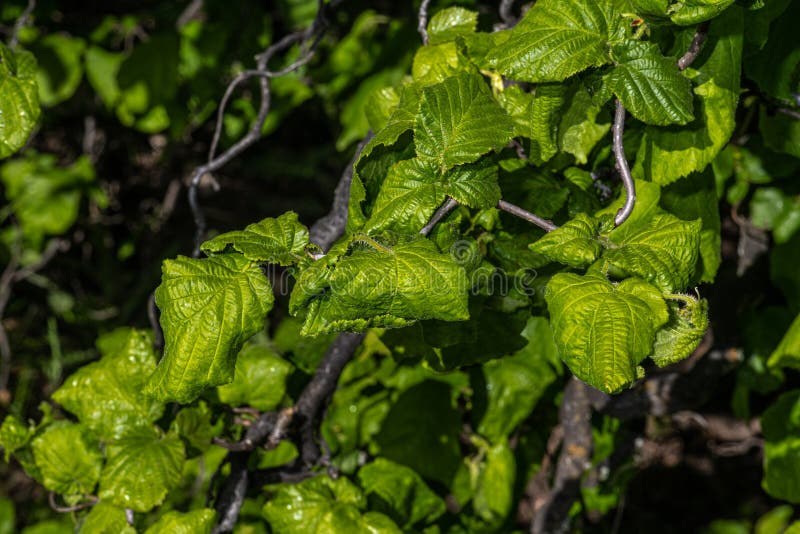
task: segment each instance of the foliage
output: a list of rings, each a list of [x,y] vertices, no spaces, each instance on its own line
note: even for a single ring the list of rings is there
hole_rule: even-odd
[[[607,532],[647,459],[624,444],[640,432],[651,444],[681,431],[680,398],[652,400],[662,382],[675,389],[704,355],[728,387],[714,390],[712,416],[720,411],[763,450],[762,482],[734,504],[690,524],[710,532],[792,532],[792,509],[774,502],[800,503],[800,282],[796,268],[800,246],[800,152],[800,51],[791,32],[800,4],[790,1],[538,0],[513,21],[487,1],[431,2],[429,19],[409,7],[386,3],[285,0],[237,12],[217,1],[115,7],[115,15],[43,5],[26,14],[20,1],[0,8],[7,44],[0,43],[0,177],[7,204],[0,211],[0,254],[7,266],[0,279],[0,332],[3,474],[23,472],[72,514],[57,521],[33,488],[0,498],[0,532],[210,532],[238,518],[235,532],[509,532],[525,528],[543,482],[547,499],[563,490],[563,465],[548,479],[562,432],[561,457],[584,455],[562,522],[582,532]],[[570,418],[572,375],[585,384],[586,429],[593,451],[570,442],[581,417]],[[330,216],[321,219],[340,168],[346,168]],[[646,397],[647,414],[625,415],[634,403]],[[634,210],[620,222],[618,214],[635,190]],[[632,186],[615,179],[630,163]],[[357,350],[341,354],[346,340],[357,340]],[[655,511],[656,522],[671,523],[670,513]],[[649,416],[646,430],[628,420]],[[229,491],[243,472],[245,489]],[[624,106],[624,131],[614,110]],[[189,204],[175,198],[187,186]]]

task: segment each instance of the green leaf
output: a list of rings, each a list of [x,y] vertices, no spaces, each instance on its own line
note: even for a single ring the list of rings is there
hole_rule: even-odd
[[[772,353],[769,358],[768,363],[769,367],[774,368],[788,367],[793,368],[800,369],[800,315],[798,315],[784,335],[779,344]]]
[[[650,288],[651,297],[645,299],[631,292],[635,288],[637,293],[642,289],[635,279],[628,279],[616,285],[610,284],[603,275],[589,274],[584,276],[568,273],[560,273],[553,276],[547,286],[545,297],[551,317],[551,323],[561,358],[578,378],[607,393],[615,393],[634,381],[637,375],[637,365],[652,352],[656,332],[666,319],[666,305],[662,301],[664,321],[654,313],[652,301],[661,295],[654,287]]]
[[[402,161],[391,167],[373,207],[372,214],[364,229],[370,233],[389,228],[413,235],[421,230],[441,203],[449,196],[469,207],[482,208],[494,207],[500,199],[501,194],[497,179],[497,166],[491,159],[485,158],[473,164],[459,165],[443,173],[430,161],[416,158]]]
[[[771,510],[759,518],[755,526],[754,534],[785,534],[788,523],[794,514],[794,507],[787,505],[782,505]]]
[[[712,172],[707,171],[703,173],[693,174],[686,178],[676,182],[663,189],[660,201],[661,206],[685,221],[702,219],[702,226],[700,234],[700,260],[698,266],[700,273],[696,278],[703,282],[713,282],[722,260],[721,249],[721,224],[714,177]]]
[[[424,238],[392,248],[356,247],[350,255],[340,258],[333,254],[329,254],[301,273],[291,297],[290,312],[297,315],[304,307],[308,309],[301,335],[312,335],[341,330],[362,331],[369,327],[381,326],[396,327],[406,325],[421,319],[464,320],[468,318],[467,301],[468,283],[464,269],[450,257],[437,251],[432,242]]]
[[[183,513],[172,511],[168,512],[146,530],[144,534],[158,534],[162,533],[179,534],[210,534],[215,523],[216,512],[212,509],[204,508]]]
[[[136,529],[128,524],[124,508],[116,506],[105,501],[99,501],[92,507],[90,512],[82,520],[77,530],[78,534],[136,534]]]
[[[386,417],[375,441],[379,448],[381,456],[410,468],[426,478],[433,479],[449,486],[460,462],[458,436],[461,428],[459,415],[451,403],[451,387],[441,382],[429,380],[409,388],[399,396]]]
[[[773,497],[793,503],[800,503],[800,390],[794,390],[785,393],[779,397],[777,401],[764,411],[761,419],[762,431],[765,439],[764,450],[764,473],[762,484],[765,491]]]
[[[221,402],[235,407],[247,405],[262,411],[272,410],[276,408],[284,398],[286,387],[286,380],[293,367],[290,363],[279,356],[268,347],[254,345],[244,348],[237,357],[236,366],[233,383],[218,387],[217,391]]]
[[[13,51],[0,42],[0,118],[0,159],[7,157],[23,147],[27,141],[40,115],[40,107],[36,77],[36,62],[32,55],[25,51]]]
[[[748,77],[756,82],[762,91],[778,99],[792,101],[792,94],[798,91],[798,67],[800,67],[800,50],[796,45],[796,27],[794,23],[800,15],[800,7],[794,2],[790,2],[785,11],[769,25],[769,38],[762,50],[747,57],[745,61],[746,73]]]
[[[274,297],[268,281],[257,266],[241,256],[228,254],[201,260],[179,257],[175,260],[164,260],[162,282],[155,292],[156,303],[161,311],[161,321],[166,343],[163,357],[148,383],[146,392],[163,401],[191,402],[205,388],[226,383],[233,380],[235,357],[245,341],[263,328],[264,320],[273,303]]]
[[[212,424],[212,413],[208,406],[204,401],[200,401],[198,405],[181,409],[178,413],[170,426],[170,432],[181,436],[195,451],[204,452],[211,446],[212,439],[220,434],[223,424],[222,419],[218,420],[216,424]]]
[[[14,505],[12,501],[6,498],[0,498],[0,534],[14,534],[16,519],[16,514]]]
[[[120,99],[121,91],[117,78],[119,70],[126,57],[125,54],[109,52],[96,46],[90,46],[85,53],[86,72],[87,78],[92,87],[108,109],[113,109]]]
[[[586,214],[580,214],[555,230],[546,234],[528,247],[533,251],[543,255],[551,261],[562,263],[575,268],[586,268],[598,258],[603,248],[598,238],[599,226],[599,221]]]
[[[107,444],[107,462],[103,470],[100,482],[99,497],[115,505],[141,512],[147,512],[163,502],[168,492],[177,486],[180,481],[184,462],[184,447],[180,439],[173,434],[161,435],[160,431],[152,428]]]
[[[558,352],[553,339],[553,333],[547,320],[541,317],[530,317],[522,335],[529,341],[525,347],[512,355],[485,363],[483,367],[486,383],[487,406],[476,431],[494,444],[507,437],[531,412],[545,390],[557,377],[552,364],[558,361]]]
[[[700,242],[701,220],[683,221],[670,214],[656,214],[645,223],[629,226],[623,233],[616,229],[609,234],[610,244],[603,257],[607,261],[627,274],[642,277],[655,285],[663,292],[681,291],[688,286],[695,271],[699,253]],[[629,220],[626,224],[632,224]]]
[[[708,306],[705,300],[684,296],[682,308],[675,300],[668,300],[667,304],[670,316],[669,321],[657,333],[653,353],[650,357],[657,365],[661,367],[678,362],[690,356],[702,340],[708,327]]]
[[[503,147],[512,136],[513,122],[494,99],[489,88],[480,75],[458,74],[440,83],[423,89],[421,102],[414,128],[414,140],[418,157],[429,160],[440,169],[442,173],[453,166],[473,162],[486,153]]]
[[[80,425],[60,421],[48,427],[44,432],[32,440],[31,447],[36,465],[38,469],[42,484],[49,490],[67,496],[91,495],[99,479],[102,466],[102,456],[96,443],[92,443],[87,437],[85,428]]]
[[[427,30],[430,44],[434,45],[443,42],[454,40],[457,36],[474,32],[477,25],[478,13],[459,7],[450,7],[439,11],[433,16],[428,24]]]
[[[591,96],[583,85],[579,85],[567,99],[565,107],[560,115],[560,123],[558,127],[558,144],[563,152],[574,155],[577,164],[586,164],[590,153],[594,147],[608,132],[611,126],[610,120],[597,121],[602,107],[594,103]]]
[[[233,231],[222,234],[202,244],[201,250],[207,254],[222,253],[228,249],[232,249],[242,254],[250,261],[261,263],[269,262],[285,266],[293,265],[307,258],[305,251],[309,238],[308,229],[298,221],[298,217],[296,213],[290,211],[276,218],[267,218],[257,223],[249,225],[242,231]]]
[[[675,7],[670,9],[670,17],[673,22],[681,26],[685,26],[694,25],[714,18],[721,14],[727,8],[734,3],[734,0],[684,0],[674,4]]]
[[[383,458],[377,458],[375,461],[361,468],[358,473],[358,480],[370,503],[370,509],[382,512],[390,517],[400,526],[406,528],[421,524],[426,524],[435,520],[445,512],[445,502],[427,486],[423,480],[414,470]]]
[[[156,358],[152,346],[152,337],[149,333],[128,329],[119,329],[103,337],[111,341],[97,341],[100,347],[111,345],[111,350],[103,352],[103,357],[98,361],[85,366],[66,379],[64,383],[53,395],[53,399],[78,418],[81,422],[103,439],[116,439],[142,426],[148,426],[160,418],[163,412],[163,405],[143,395],[142,389],[156,366]]]
[[[539,0],[526,14],[517,26],[509,32],[512,36],[489,54],[489,62],[508,79],[538,83],[562,81],[571,76],[590,67],[598,67],[610,61],[607,50],[608,42],[619,17],[609,2],[603,0],[596,2],[583,2],[579,0]]]
[[[516,476],[516,462],[513,453],[504,440],[492,446],[486,451],[485,462],[481,469],[476,482],[476,489],[473,501],[473,507],[477,515],[486,523],[496,526],[502,524],[511,511],[514,500],[514,484]]]
[[[691,82],[679,71],[675,59],[663,56],[657,45],[634,41],[628,41],[612,48],[616,66],[603,78],[610,90],[621,100],[627,110],[636,118],[648,124],[658,125],[685,124],[694,119]]]
[[[566,87],[562,84],[540,84],[535,87],[532,93],[524,93],[519,86],[511,86],[500,93],[498,97],[500,102],[509,114],[514,122],[514,135],[530,139],[530,148],[528,152],[528,160],[535,165],[539,165],[551,159],[558,152],[558,127],[561,116],[560,112],[565,100]]]
[[[633,170],[634,176],[664,185],[697,171],[702,171],[716,156],[728,141],[735,128],[735,116],[740,88],[742,45],[742,14],[739,8],[733,7],[711,25],[706,43],[700,56],[686,72],[693,79],[695,96],[695,120],[683,128],[661,128],[654,126],[646,126]]]
[[[86,46],[82,39],[64,34],[58,33],[48,35],[36,42],[33,50],[38,62],[37,81],[40,101],[42,105],[50,107],[67,100],[75,93],[83,77],[83,71],[82,56]]]
[[[7,415],[0,426],[0,446],[4,451],[5,461],[9,463],[10,455],[29,444],[34,435],[34,429],[27,426],[14,415]]]
[[[412,66],[412,76],[415,84],[421,87],[440,83],[461,73],[473,73],[475,69],[456,42],[447,42],[439,44],[420,47],[415,54]]]
[[[377,534],[400,534],[400,530],[388,517],[376,512],[368,512],[362,515],[362,511],[366,506],[366,500],[357,487],[344,477],[334,480],[325,475],[321,475],[294,485],[280,485],[274,495],[263,507],[262,514],[275,534],[304,534],[310,532],[333,532],[345,534],[355,534],[366,532]]]
[[[93,189],[95,178],[95,171],[90,159],[86,156],[81,156],[69,167],[58,167],[56,156],[27,152],[25,157],[12,160],[0,167],[0,179],[5,186],[5,193],[26,237],[36,244],[46,235],[60,235],[66,232],[77,219],[82,196]]]

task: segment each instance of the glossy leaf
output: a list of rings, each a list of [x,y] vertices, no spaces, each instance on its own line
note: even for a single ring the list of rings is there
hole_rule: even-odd
[[[715,18],[731,5],[734,3],[734,0],[686,0],[681,2],[677,2],[671,12],[670,18],[675,23],[682,26],[694,25]]]
[[[683,360],[692,354],[702,340],[708,328],[708,306],[705,300],[686,297],[681,307],[675,300],[667,300],[670,317],[669,322],[662,327],[657,333],[653,353],[650,357],[658,365],[662,367]]]
[[[97,344],[102,348],[110,344],[113,350],[105,351],[101,360],[85,366],[66,379],[64,384],[53,394],[53,399],[74,415],[85,425],[100,437],[106,439],[116,439],[142,426],[148,426],[161,417],[163,410],[163,404],[143,395],[142,389],[156,366],[156,358],[152,346],[152,336],[147,333],[130,329],[120,329],[104,337],[110,341],[101,340]]]
[[[694,106],[695,120],[683,128],[661,128],[653,126],[646,128],[633,169],[634,176],[665,185],[696,171],[702,171],[716,156],[728,141],[733,132],[740,85],[742,46],[742,14],[739,8],[733,7],[711,25],[703,53],[692,65],[690,74],[694,83],[695,102]]]
[[[99,479],[102,466],[102,457],[98,444],[89,440],[85,428],[80,425],[64,422],[53,424],[31,441],[31,447],[42,484],[49,490],[67,496],[91,495]]]
[[[496,69],[510,79],[537,83],[561,81],[589,67],[597,67],[609,62],[607,46],[617,15],[610,2],[604,0],[586,3],[578,0],[540,0],[526,14],[520,23],[512,30],[510,38],[490,53],[489,60]]]
[[[126,514],[124,508],[109,503],[105,501],[99,501],[92,507],[90,512],[81,522],[77,531],[80,534],[110,534],[114,533],[125,534],[136,534],[136,529],[127,522]]]
[[[370,504],[370,508],[383,513],[395,520],[399,526],[406,528],[420,524],[426,524],[435,520],[445,512],[445,502],[431,490],[414,470],[382,458],[377,458],[375,461],[361,468],[358,473],[358,479]]]
[[[107,500],[114,505],[140,512],[146,512],[161,504],[168,493],[180,482],[184,460],[184,446],[178,437],[170,434],[162,435],[158,431],[148,429],[113,442],[107,446],[107,461],[101,475],[99,494],[100,499]]]
[[[162,401],[190,402],[205,388],[223,384],[233,379],[236,355],[246,340],[263,328],[263,321],[273,302],[274,297],[268,281],[257,266],[241,256],[227,254],[200,260],[181,257],[175,260],[166,260],[163,265],[162,282],[155,292],[156,303],[161,311],[161,322],[166,342],[164,354],[147,386],[147,392]]]
[[[267,263],[275,263],[285,266],[293,265],[307,258],[305,251],[309,238],[308,229],[298,221],[297,213],[288,212],[276,218],[267,218],[257,223],[247,226],[244,230],[224,233],[206,242],[201,246],[201,250],[208,254],[221,253],[228,249],[235,250],[252,262]]]
[[[459,7],[449,7],[436,12],[431,18],[427,28],[430,44],[436,44],[447,41],[454,40],[457,36],[474,32],[477,25],[478,13]]]
[[[605,78],[608,87],[621,101],[629,112],[636,118],[648,124],[658,125],[685,124],[693,119],[693,100],[690,81],[680,73],[674,58],[669,58],[662,55],[658,46],[641,42],[627,42],[613,47],[615,66]]]
[[[31,133],[40,115],[40,107],[36,77],[36,62],[31,53],[24,51],[13,51],[0,42],[0,159],[7,157],[23,147]]]
[[[577,268],[586,268],[598,258],[603,248],[599,239],[599,221],[586,214],[580,214],[555,230],[546,234],[528,247],[533,251],[543,255],[550,260],[568,265]]]
[[[503,147],[512,135],[512,121],[494,99],[483,78],[477,75],[459,74],[440,83],[423,89],[421,102],[414,128],[414,138],[417,154],[420,159],[427,159],[443,173],[451,167],[475,161],[482,155]]]
[[[186,513],[171,511],[165,514],[145,531],[145,534],[158,534],[168,532],[172,534],[210,534],[214,525],[216,514],[212,509],[205,508],[190,511]]]
[[[663,213],[655,215],[645,223],[627,228],[625,233],[613,231],[608,235],[612,244],[603,256],[608,262],[630,275],[641,277],[651,282],[664,292],[680,291],[687,287],[695,271],[700,244],[701,221],[683,221],[672,215]]]
[[[565,101],[566,87],[562,84],[539,84],[532,93],[525,93],[517,86],[512,86],[504,90],[499,96],[499,100],[514,121],[514,135],[530,139],[530,148],[527,155],[529,161],[535,165],[539,165],[551,159],[558,152],[558,128],[561,109]]]
[[[604,392],[613,393],[622,389],[636,378],[638,364],[652,352],[657,330],[666,320],[666,305],[661,301],[662,310],[654,314],[653,302],[661,298],[658,290],[651,286],[648,291],[649,296],[635,294],[641,291],[641,282],[631,278],[614,286],[599,274],[582,275],[559,273],[549,280],[545,296],[560,357],[577,377]]]
[[[290,310],[294,315],[307,308],[305,321],[301,335],[312,335],[341,330],[363,330],[369,327],[380,326],[399,327],[421,319],[467,320],[467,281],[464,269],[449,256],[438,252],[431,241],[420,239],[391,249],[360,246],[349,255],[339,259],[330,254],[304,271],[300,276],[291,297]]]
[[[278,406],[283,399],[286,389],[286,380],[293,367],[290,363],[279,356],[267,347],[256,345],[245,348],[238,354],[233,382],[229,384],[218,387],[217,391],[221,402],[235,407],[247,405],[262,411],[272,410]]]

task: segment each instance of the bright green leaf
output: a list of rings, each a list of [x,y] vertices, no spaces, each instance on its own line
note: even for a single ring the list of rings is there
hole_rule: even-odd
[[[682,307],[674,300],[667,301],[670,316],[669,320],[657,333],[653,353],[650,357],[658,365],[662,367],[685,359],[694,351],[702,340],[708,328],[708,305],[704,299],[696,299],[686,296]]]
[[[283,399],[286,389],[286,380],[293,367],[290,363],[279,356],[266,346],[253,345],[243,349],[237,357],[235,373],[233,382],[219,387],[217,391],[221,402],[235,407],[247,405],[262,411],[275,409]]]
[[[452,7],[443,9],[434,14],[429,23],[427,29],[430,44],[434,44],[454,40],[457,36],[474,32],[477,25],[478,13],[459,7]]]
[[[166,343],[163,357],[147,385],[147,392],[162,401],[190,402],[205,388],[226,383],[233,379],[236,355],[246,340],[263,328],[264,320],[273,303],[274,297],[268,281],[255,264],[236,254],[226,254],[200,260],[183,257],[163,262],[162,284],[155,291],[156,303],[161,311],[161,321]]]
[[[761,419],[762,431],[765,439],[764,450],[764,474],[762,485],[766,492],[773,497],[793,503],[800,503],[800,436],[800,391],[795,390],[782,394],[763,414]]]
[[[560,112],[565,100],[566,87],[562,84],[540,84],[535,87],[532,93],[523,92],[519,86],[512,86],[504,90],[498,97],[500,102],[509,114],[514,122],[514,135],[530,139],[530,148],[528,152],[528,160],[535,165],[539,165],[551,159],[558,152],[558,127],[561,116]]]
[[[510,118],[494,99],[488,87],[480,75],[460,74],[423,90],[421,103],[414,127],[414,139],[419,159],[429,159],[443,172],[456,165],[471,163],[487,152],[502,148],[511,137],[513,124]]]
[[[628,279],[615,286],[606,280],[604,276],[593,274],[582,276],[569,273],[559,273],[549,280],[545,297],[550,313],[556,344],[561,358],[578,378],[607,393],[617,392],[636,379],[636,366],[652,352],[656,332],[663,323],[653,312],[651,299],[646,300],[630,292],[636,279]],[[655,288],[651,288],[651,294],[660,295]],[[662,314],[666,317],[666,303]]]
[[[0,159],[7,157],[23,147],[27,141],[40,115],[40,108],[36,78],[36,62],[32,55],[25,51],[13,51],[0,42]]]
[[[78,534],[136,534],[136,529],[128,524],[124,508],[112,504],[106,501],[100,501],[92,507],[90,512],[82,520],[77,530]]]
[[[675,59],[663,56],[656,45],[634,41],[621,44],[612,48],[616,66],[604,77],[609,90],[616,94],[630,113],[636,118],[648,124],[658,125],[685,124],[693,119],[691,83],[678,69]]]
[[[734,0],[683,0],[674,4],[674,7],[669,10],[671,20],[676,24],[683,26],[687,26],[697,24],[714,18],[721,14],[727,8],[734,3]]]
[[[130,435],[107,445],[107,462],[103,470],[100,482],[99,497],[115,505],[145,513],[163,502],[168,492],[180,482],[185,457],[183,444],[177,436],[171,434],[163,435],[154,429]]]
[[[586,268],[598,258],[603,248],[598,237],[599,227],[599,221],[586,214],[580,214],[555,230],[546,234],[528,247],[533,251],[543,255],[550,260],[568,265],[577,268]]]
[[[212,509],[205,508],[190,511],[185,513],[173,511],[168,512],[145,531],[145,534],[159,534],[163,533],[178,534],[210,534],[214,525],[216,514]]]
[[[784,335],[779,344],[771,354],[768,361],[768,365],[773,368],[788,367],[800,369],[800,315],[798,315]]]
[[[513,453],[504,440],[486,450],[485,463],[481,469],[476,482],[476,489],[473,501],[473,506],[477,515],[486,523],[490,525],[497,525],[502,524],[511,511],[514,501],[514,484],[516,476],[516,463]]]
[[[152,336],[147,333],[130,329],[119,329],[114,333],[104,336],[110,339],[115,336],[111,351],[105,352],[101,360],[85,366],[66,379],[64,383],[53,395],[53,399],[76,416],[85,425],[100,437],[106,439],[116,439],[141,426],[148,426],[161,417],[164,405],[143,395],[142,389],[156,366],[156,358],[152,346]],[[102,341],[97,344],[110,344]]]
[[[5,462],[8,462],[11,454],[24,447],[30,442],[34,435],[34,429],[27,426],[14,415],[7,415],[0,426],[0,446],[4,451]]]
[[[290,310],[294,315],[304,308],[308,310],[301,335],[306,335],[345,330],[361,330],[376,326],[403,326],[421,319],[464,320],[468,318],[467,303],[468,282],[463,268],[447,255],[439,253],[431,241],[421,239],[389,249],[359,246],[349,255],[338,259],[335,254],[329,254],[301,273],[291,297]]]
[[[276,218],[267,218],[257,223],[247,226],[244,230],[224,233],[202,244],[201,250],[208,254],[221,253],[230,248],[242,254],[250,261],[262,263],[267,262],[287,266],[295,264],[307,258],[304,251],[309,239],[308,229],[298,221],[297,214],[290,211]]]
[[[607,50],[608,42],[615,26],[618,15],[609,1],[602,0],[595,2],[583,2],[579,0],[538,0],[514,29],[509,30],[511,37],[492,52],[489,57],[491,64],[506,77],[514,80],[538,83],[561,81],[590,67],[597,67],[610,62]]]
[[[577,163],[582,164],[587,163],[589,154],[597,143],[607,134],[611,126],[610,120],[597,121],[602,108],[593,102],[592,98],[584,87],[580,84],[568,98],[560,117],[560,123],[558,127],[558,144],[562,151],[573,155]]]
[[[31,448],[43,485],[49,490],[66,496],[91,495],[99,479],[102,466],[102,457],[97,443],[91,442],[84,428],[80,425],[64,422],[52,424],[32,441]]]

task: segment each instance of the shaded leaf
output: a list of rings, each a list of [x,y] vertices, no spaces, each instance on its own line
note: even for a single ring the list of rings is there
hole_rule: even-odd
[[[246,405],[264,411],[275,409],[283,399],[286,389],[286,379],[294,367],[270,349],[263,346],[253,345],[243,349],[238,355],[233,382],[229,384],[218,387],[217,391],[221,402],[236,407]]]

